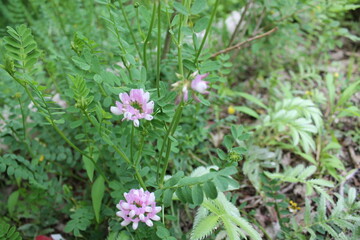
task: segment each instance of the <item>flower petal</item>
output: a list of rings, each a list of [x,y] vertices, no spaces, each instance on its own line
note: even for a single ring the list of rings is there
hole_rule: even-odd
[[[156,215],[155,215],[152,217],[150,218],[155,221],[159,221],[160,219],[160,217]]]
[[[138,227],[138,222],[133,222],[132,226],[133,230],[136,230]]]
[[[153,119],[153,116],[149,114],[146,114],[145,119],[150,121],[151,120]]]
[[[112,106],[111,106],[110,110],[113,114],[117,115],[121,115],[122,113],[122,112],[118,107]]]
[[[139,121],[140,120],[136,119],[132,121],[134,122],[133,123],[135,127],[139,127]]]
[[[150,227],[154,226],[153,225],[153,222],[149,219],[145,222],[147,226],[148,225]]]
[[[122,226],[128,226],[126,225],[130,224],[131,221],[127,220],[125,220],[122,222],[121,223]]]

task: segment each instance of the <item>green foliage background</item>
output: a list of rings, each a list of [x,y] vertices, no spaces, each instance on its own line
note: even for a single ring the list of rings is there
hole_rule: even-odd
[[[60,232],[67,239],[238,239],[249,237],[253,239],[358,239],[360,226],[358,194],[354,187],[360,150],[359,121],[359,4],[354,0],[301,0],[291,1],[269,0],[240,1],[232,0],[136,1],[75,0],[0,0],[0,43],[0,165],[1,179],[0,210],[1,222],[0,237],[32,239],[36,236]],[[120,226],[115,206],[131,188],[145,187],[156,194],[158,204],[163,207],[162,220],[149,230],[144,224],[136,231]],[[131,124],[110,113],[110,108],[118,98],[118,94],[134,88],[145,88],[155,103],[154,121],[143,121],[135,131]],[[209,74],[210,96],[199,95],[199,104],[192,96],[187,103],[174,104],[178,93],[171,85],[178,81],[189,81],[195,71]],[[271,220],[278,222],[280,230],[270,234],[264,221],[259,221],[259,215],[271,214]],[[297,200],[304,211],[290,213],[289,199]],[[241,48],[213,57],[219,51],[245,41]],[[248,208],[242,199],[250,196],[261,200],[254,206]],[[247,43],[247,39],[273,30],[273,33]],[[300,193],[282,191],[290,186],[301,188]],[[237,14],[244,17],[229,23],[229,17]],[[230,115],[229,106],[234,107],[235,113]]]

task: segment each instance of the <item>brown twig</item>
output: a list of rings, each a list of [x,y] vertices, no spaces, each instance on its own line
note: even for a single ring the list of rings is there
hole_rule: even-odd
[[[245,16],[250,5],[252,1],[249,1],[245,6],[243,13],[242,13],[239,21],[234,31],[228,44],[228,47],[230,47],[230,46],[233,42],[238,31],[242,23],[245,18]]]
[[[241,42],[237,44],[222,50],[214,54],[210,57],[213,58],[221,54],[222,54],[226,53],[235,49],[239,49],[244,45],[255,40],[262,38],[271,34],[278,30],[278,27],[276,27],[264,33],[250,38],[245,41]]]
[[[163,50],[162,54],[161,59],[162,60],[166,59],[168,53],[170,49],[171,41],[171,35],[170,30],[171,30],[170,26],[169,26],[166,32],[166,36],[165,38]],[[170,19],[170,22],[172,22],[174,17],[175,17],[175,15],[177,14],[173,13]]]

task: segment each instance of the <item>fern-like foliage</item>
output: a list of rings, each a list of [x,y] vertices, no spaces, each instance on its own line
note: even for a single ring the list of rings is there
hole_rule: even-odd
[[[253,145],[249,146],[248,150],[242,170],[243,172],[248,178],[251,182],[254,187],[258,190],[260,190],[261,186],[261,181],[260,177],[262,172],[263,172],[263,169],[275,169],[278,165],[276,160],[276,154],[275,152],[271,152],[269,149],[265,148],[261,148],[257,146]]]
[[[20,24],[26,22],[26,16],[28,13],[25,8],[24,5],[21,0],[14,0],[8,1],[5,3],[1,0],[0,3],[0,11],[7,21],[8,21],[13,24]]]
[[[0,239],[9,240],[22,240],[22,238],[17,230],[15,226],[12,226],[7,223],[0,220]]]
[[[261,129],[268,128],[273,129],[277,133],[281,135],[290,135],[292,139],[292,144],[297,145],[300,143],[305,152],[309,152],[311,150],[315,151],[315,143],[312,137],[312,134],[317,133],[323,123],[322,118],[321,112],[311,100],[307,100],[296,97],[298,98],[286,99],[275,104],[275,108],[268,113],[270,114],[266,116],[263,121],[264,123],[261,127]]]
[[[30,29],[24,25],[20,25],[15,28],[9,27],[7,31],[10,36],[4,37],[6,54],[8,58],[8,62],[4,68],[17,82],[23,86],[32,101],[39,111],[50,124],[58,123],[62,123],[65,121],[61,118],[54,118],[55,115],[59,116],[65,113],[61,111],[60,112],[58,107],[53,107],[52,105],[51,96],[49,96],[44,93],[45,88],[39,85],[33,80],[32,76],[36,71],[35,63],[37,62],[40,55],[41,54],[37,47],[37,43],[35,41]]]
[[[215,200],[205,199],[198,211],[194,221],[194,224],[190,240],[199,240],[204,239],[212,233],[217,228],[222,225],[226,232],[228,239],[233,240],[241,239],[242,238],[246,239],[246,235],[250,236],[251,239],[260,240],[261,238],[260,234],[254,229],[248,221],[241,217],[238,210],[232,203],[228,201],[223,193],[219,192],[218,196]]]
[[[66,225],[64,229],[65,232],[73,232],[75,236],[79,236],[81,235],[80,231],[84,231],[89,227],[91,223],[94,218],[94,214],[92,208],[89,206],[85,206],[87,207],[82,207],[77,209],[74,213],[70,215],[71,219]]]
[[[40,55],[41,54],[37,47],[37,44],[34,39],[30,29],[24,25],[20,25],[15,28],[9,27],[7,29],[9,36],[4,37],[5,44],[6,54],[14,63],[15,68],[21,69],[24,73],[25,72],[29,74],[35,71],[33,67]],[[11,74],[12,76],[12,72],[10,69],[5,69]]]
[[[327,197],[328,200],[332,201],[331,198],[326,192],[323,187],[334,187],[333,183],[327,180],[321,179],[307,179],[310,177],[314,174],[316,170],[316,166],[310,166],[305,168],[304,165],[300,164],[294,168],[289,167],[291,168],[287,169],[284,173],[275,173],[265,172],[265,175],[271,179],[279,179],[281,183],[282,182],[299,183],[305,184],[306,188],[306,193],[307,195],[311,195],[315,189],[318,193],[322,194]]]
[[[89,96],[90,90],[86,85],[86,83],[83,77],[79,76],[70,76],[70,80],[71,79],[73,84],[71,87],[73,91],[74,95],[74,98],[76,102],[76,104],[75,106],[83,110],[85,110],[92,101],[93,100],[93,96]]]
[[[12,154],[6,154],[0,158],[0,172],[2,173],[6,172],[7,175],[16,177],[18,179],[28,180],[30,184],[38,188],[43,189],[47,189],[49,184],[48,179],[46,174],[43,174],[41,167],[32,165],[29,161],[25,160],[23,157]]]
[[[288,239],[298,239],[303,240],[308,239],[313,240],[320,239],[324,239],[324,236],[329,236],[333,239],[346,240],[354,240],[360,238],[359,228],[360,226],[360,217],[359,213],[360,207],[360,202],[356,200],[357,192],[355,188],[349,188],[348,195],[346,198],[338,194],[335,194],[338,199],[336,203],[330,203],[331,211],[327,211],[328,207],[325,194],[320,196],[316,213],[312,208],[310,199],[306,199],[305,212],[303,222],[299,224],[296,220],[292,222],[294,231],[288,235]],[[307,232],[310,236],[310,237],[302,235]]]

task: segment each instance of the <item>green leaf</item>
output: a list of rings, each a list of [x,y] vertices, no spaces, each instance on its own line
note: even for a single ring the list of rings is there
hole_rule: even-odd
[[[308,180],[308,182],[314,184],[327,187],[334,187],[334,184],[330,181],[322,179],[310,179],[312,180]]]
[[[307,197],[305,200],[305,206],[304,221],[306,225],[310,225],[311,221],[311,208],[310,201]]]
[[[206,217],[199,221],[199,223],[195,226],[194,227],[192,231],[190,240],[198,240],[203,239],[209,235],[216,227],[218,223],[219,217],[220,216],[214,215],[210,215]]]
[[[190,13],[195,15],[200,13],[206,9],[207,5],[207,1],[205,0],[195,0],[190,10],[192,12]]]
[[[171,205],[171,203],[174,191],[173,189],[166,189],[163,194],[163,203],[165,207],[167,207]]]
[[[182,191],[186,200],[186,202],[191,203],[193,203],[192,194],[191,190],[189,186],[186,186],[182,188]]]
[[[93,179],[93,176],[95,168],[94,164],[93,163],[90,159],[85,156],[83,156],[83,160],[85,169],[89,178],[92,183]],[[92,150],[95,152],[90,153],[89,148],[86,148],[85,151],[88,154],[92,157],[95,162],[97,161],[99,154],[97,150],[96,149]]]
[[[303,158],[311,163],[316,165],[317,164],[316,161],[311,154],[301,153],[303,152],[298,151],[294,152],[299,155]]]
[[[5,240],[22,240],[22,238],[19,233],[15,227],[16,226],[11,226],[5,222],[0,219],[0,239]]]
[[[99,224],[100,220],[100,214],[102,198],[103,198],[105,190],[104,178],[101,176],[99,176],[95,181],[93,184],[91,191],[91,193],[93,208],[95,214],[96,220]]]
[[[238,96],[242,97],[255,104],[265,109],[267,109],[267,106],[264,104],[263,104],[261,100],[252,95],[248,94],[244,92],[238,92],[234,94],[237,96]]]
[[[222,176],[230,177],[229,176],[237,173],[238,171],[236,167],[232,166],[231,166],[220,170],[219,173]]]
[[[235,106],[234,108],[238,111],[242,112],[257,119],[260,117],[257,112],[256,112],[252,109],[245,106]]]
[[[204,30],[205,30],[208,25],[210,18],[207,16],[205,16],[196,21],[195,25],[194,26],[194,31],[198,33]]]
[[[176,191],[176,196],[178,197],[180,201],[185,203],[186,201],[185,195],[184,194],[182,190],[182,188],[178,188]]]
[[[356,198],[356,189],[352,187],[349,189],[348,196],[348,197],[347,201],[349,205],[353,204]]]
[[[9,214],[12,216],[14,213],[15,208],[17,205],[19,197],[19,190],[12,192],[9,197],[7,203]]]
[[[168,230],[167,228],[166,230],[166,228],[162,226],[158,226],[157,229],[156,235],[162,239],[165,239],[170,236],[170,234]]]
[[[331,109],[333,109],[335,98],[335,88],[333,76],[331,73],[328,73],[326,76],[326,82],[329,96],[329,100]]]
[[[298,175],[299,180],[300,179],[304,179],[304,180],[314,174],[316,170],[316,167],[314,166],[310,166],[306,168]]]
[[[344,91],[341,95],[339,100],[337,104],[337,106],[341,106],[346,103],[355,92],[358,91],[358,86],[359,88],[360,81],[358,81],[352,84],[347,88]]]
[[[167,187],[171,187],[177,184],[182,177],[184,176],[184,172],[182,171],[178,171],[177,173],[165,182],[164,186]]]
[[[242,230],[246,232],[251,238],[252,239],[256,240],[260,240],[262,239],[259,233],[253,228],[249,222],[242,218],[238,216],[237,217],[230,215],[231,220],[238,225],[238,226],[242,228]]]
[[[358,107],[354,106],[350,106],[350,107],[344,109],[340,111],[340,112],[337,117],[339,118],[346,117],[356,117],[360,118],[360,109]]]
[[[231,136],[227,135],[224,137],[223,144],[227,149],[228,150],[230,150],[232,148],[233,144],[233,140]]]
[[[204,197],[203,199],[203,190],[201,186],[199,185],[194,185],[196,186],[192,187],[192,198],[195,205],[200,205],[203,201]]]
[[[189,15],[189,14],[186,8],[179,2],[177,2],[175,1],[173,5],[176,10],[180,13],[186,16]]]
[[[75,57],[72,57],[72,59],[76,66],[77,66],[82,69],[86,71],[90,70],[90,65],[87,63],[81,58],[77,56],[73,56]]]
[[[204,184],[204,191],[207,197],[211,199],[213,199],[217,198],[218,193],[216,187],[213,182],[209,181]]]

